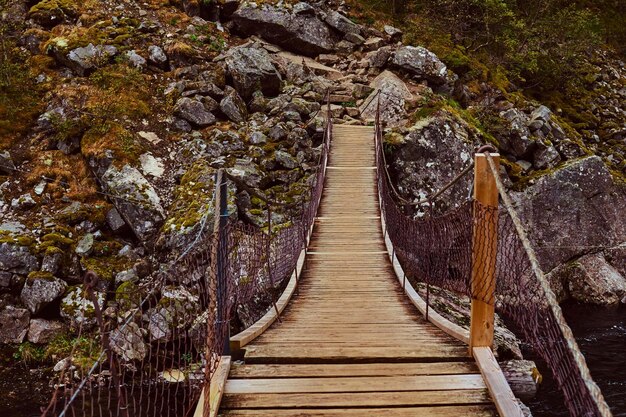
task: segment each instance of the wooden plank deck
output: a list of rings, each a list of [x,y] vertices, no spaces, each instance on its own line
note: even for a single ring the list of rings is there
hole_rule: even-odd
[[[467,346],[425,321],[402,291],[389,261],[381,230],[375,182],[373,127],[335,126],[324,193],[310,244],[305,267],[295,295],[278,322],[245,347],[245,363],[234,363],[224,389],[220,416],[286,417],[307,416],[325,417],[404,416],[436,417],[441,416],[497,416],[483,377],[468,353]]]

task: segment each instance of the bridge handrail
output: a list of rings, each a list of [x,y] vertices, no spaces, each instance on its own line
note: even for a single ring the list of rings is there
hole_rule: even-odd
[[[491,174],[497,179],[498,191],[506,209],[498,215],[476,201],[469,201],[443,215],[418,220],[410,218],[402,213],[394,200],[395,193],[387,171],[383,145],[383,130],[378,107],[376,115],[376,129],[375,142],[378,179],[378,190],[385,237],[390,241],[392,261],[397,260],[410,281],[421,281],[444,289],[459,293],[492,305],[515,326],[516,331],[547,364],[552,372],[565,399],[565,405],[573,417],[587,416],[608,417],[612,415],[598,387],[592,380],[584,359],[563,316],[560,308],[540,268],[517,216],[499,179],[499,172],[489,158]],[[488,297],[473,285],[472,254],[477,239],[494,239],[496,236],[482,236],[473,230],[473,225],[490,218],[499,219],[497,224],[497,259],[494,285],[496,289],[495,296]],[[395,199],[405,206],[405,200]]]

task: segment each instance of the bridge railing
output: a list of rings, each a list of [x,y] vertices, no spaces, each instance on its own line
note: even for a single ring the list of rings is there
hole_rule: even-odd
[[[209,387],[222,356],[228,354],[230,329],[245,325],[233,322],[243,314],[252,322],[276,305],[276,298],[295,269],[301,252],[307,248],[312,227],[321,199],[332,133],[329,96],[327,92],[326,98],[324,132],[318,164],[299,207],[286,205],[261,195],[256,195],[266,202],[268,215],[267,227],[263,229],[232,219],[228,214],[226,198],[230,182],[237,181],[220,169],[216,175],[214,193],[206,207],[194,239],[179,257],[148,282],[122,284],[115,292],[107,292],[105,282],[92,273],[87,273],[84,285],[76,289],[73,314],[80,318],[71,353],[57,365],[59,372],[54,378],[55,389],[49,404],[42,412],[42,417],[60,416],[117,417],[178,417],[195,415],[194,410],[202,410],[201,416],[213,416],[217,410],[210,408],[211,395],[204,395],[205,407],[196,408],[203,389]],[[273,224],[272,212],[278,211],[279,205],[285,211],[299,212],[286,227]],[[91,340],[92,329],[98,325],[98,334]],[[212,216],[215,220],[212,228],[208,223]]]
[[[418,202],[411,202],[402,198],[394,187],[387,166],[383,136],[383,127],[377,111],[375,136],[378,191],[386,235],[393,245],[392,259],[397,258],[410,281],[424,283],[427,287],[434,286],[463,295],[472,301],[472,311],[476,301],[492,307],[513,326],[516,333],[546,363],[553,375],[564,398],[564,407],[568,409],[572,417],[606,417],[612,415],[598,387],[592,379],[584,359],[564,318],[555,296],[538,263],[523,227],[500,180],[496,163],[488,151],[482,153],[487,164],[483,167],[495,180],[495,190],[500,197],[500,208],[486,205],[473,198],[446,213],[421,219],[414,219],[403,213],[399,206],[429,204],[444,191],[438,191],[435,195]],[[468,167],[453,181],[470,172]]]

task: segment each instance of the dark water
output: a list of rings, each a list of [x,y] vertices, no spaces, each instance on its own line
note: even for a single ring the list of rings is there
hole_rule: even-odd
[[[626,306],[622,305],[618,307],[609,308],[575,304],[566,304],[562,306],[565,317],[572,330],[585,357],[593,378],[601,389],[615,417],[626,417]],[[563,401],[553,381],[546,370],[542,369],[544,376],[544,382],[541,386],[538,395],[530,406],[535,417],[569,417],[569,413],[563,408]]]

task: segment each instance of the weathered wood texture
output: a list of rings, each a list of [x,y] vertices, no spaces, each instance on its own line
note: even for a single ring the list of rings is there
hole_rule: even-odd
[[[245,347],[245,364],[234,364],[225,387],[220,416],[261,416],[284,417],[307,416],[327,417],[334,416],[356,417],[371,416],[495,416],[497,412],[489,396],[485,382],[464,344],[425,321],[403,291],[390,264],[382,234],[376,187],[373,132],[371,127],[335,126],[323,198],[315,225],[302,275],[293,298],[284,311],[281,318]]]

